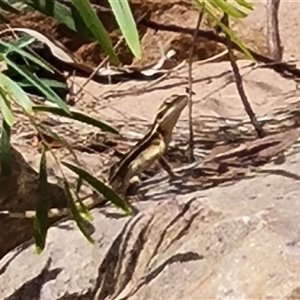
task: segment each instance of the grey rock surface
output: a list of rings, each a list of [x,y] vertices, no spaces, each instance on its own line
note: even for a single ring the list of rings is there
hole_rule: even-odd
[[[24,244],[21,251],[17,249],[6,255],[0,262],[0,299],[52,299],[225,299],[283,299],[300,289],[300,229],[300,197],[299,182],[280,176],[268,175],[239,182],[232,186],[220,187],[170,199],[166,198],[156,202],[142,202],[137,205],[141,212],[133,217],[125,217],[119,212],[112,208],[108,210],[93,209],[94,220],[89,228],[95,241],[94,245],[88,243],[76,228],[72,220],[63,221],[50,229],[46,249],[40,256],[34,255],[32,246],[29,242]],[[279,168],[297,173],[300,154],[288,158],[287,162]],[[268,165],[270,169],[278,166]]]
[[[293,179],[270,174],[244,180],[231,185],[180,195],[166,193],[158,200],[141,201],[137,205],[141,212],[132,218],[114,209],[93,209],[94,220],[88,227],[95,241],[94,245],[88,243],[70,219],[61,221],[49,230],[46,249],[40,256],[34,255],[32,241],[25,242],[31,235],[31,221],[0,220],[0,232],[1,256],[7,253],[0,261],[0,299],[12,300],[101,299],[300,299],[300,195],[299,182]],[[195,97],[194,115],[206,114],[227,117],[246,117],[227,62],[196,66],[193,70]],[[157,107],[166,96],[174,92],[181,92],[187,83],[186,77],[187,69],[183,69],[178,78],[170,78],[138,95],[108,97],[110,108],[95,107],[95,101],[87,96],[82,100],[90,103],[91,113],[98,117],[120,117],[115,110],[120,109],[126,117],[139,115],[151,120]],[[246,92],[256,113],[261,116],[278,106],[285,106],[300,99],[294,82],[285,80],[269,69],[242,69]],[[282,31],[282,41],[285,46],[285,58],[289,59],[296,52],[299,6],[297,2],[283,2],[280,11],[280,24]],[[281,166],[269,164],[265,168],[279,168],[299,174],[300,153],[290,156]],[[257,2],[258,8],[247,20],[264,29],[265,1]],[[24,161],[23,165],[32,168],[32,182],[36,182],[36,168],[38,159],[28,150],[22,152],[25,159],[19,157],[18,161]],[[4,203],[4,185],[18,196],[16,185],[9,185],[0,177],[0,204]],[[90,83],[86,88],[96,96],[106,91],[111,92],[111,88]],[[120,91],[132,91],[143,86],[134,82],[116,87]],[[96,157],[86,159],[87,167],[93,170],[98,162]],[[25,226],[12,227],[11,222],[26,222]],[[33,187],[32,203],[36,202],[36,191]],[[247,66],[249,62],[239,62],[240,67]],[[64,201],[63,197],[55,203],[60,206]],[[15,241],[7,246],[8,239]],[[13,251],[6,252],[19,244]],[[16,166],[17,174],[21,168]],[[183,117],[188,116],[185,110]]]

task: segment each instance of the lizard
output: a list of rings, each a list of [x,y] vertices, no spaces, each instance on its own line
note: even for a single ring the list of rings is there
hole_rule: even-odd
[[[174,94],[169,97],[167,97],[159,107],[153,123],[151,127],[144,137],[139,141],[125,154],[123,158],[111,167],[107,181],[107,185],[118,193],[122,197],[126,197],[126,191],[136,177],[149,168],[154,162],[158,161],[171,177],[175,175],[163,155],[166,151],[171,140],[173,130],[183,110],[186,106],[188,102],[188,95],[186,94]],[[0,211],[0,214],[15,218],[35,218],[35,211],[16,212]],[[105,204],[108,200],[89,197],[82,202],[89,209],[101,204]],[[48,217],[60,217],[68,214],[68,209],[64,208],[60,209],[56,208],[51,208],[48,213]]]
[[[167,98],[161,105],[158,110],[153,124],[151,128],[141,141],[136,144],[124,157],[124,158],[114,165],[111,169],[109,176],[109,181],[112,186],[124,193],[128,184],[135,179],[135,175],[141,174],[145,170],[149,168],[157,159],[161,165],[168,173],[173,178],[175,175],[163,155],[165,152],[171,140],[172,132],[175,125],[182,111],[187,104],[188,98],[184,93],[183,95],[173,95]]]

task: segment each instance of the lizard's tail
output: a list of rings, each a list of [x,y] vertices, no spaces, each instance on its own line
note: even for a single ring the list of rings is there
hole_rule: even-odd
[[[30,210],[22,212],[11,212],[7,210],[2,210],[4,211],[0,211],[0,216],[3,215],[7,216],[10,218],[15,218],[24,219],[24,218],[28,219],[35,218],[36,216],[36,211]],[[50,218],[66,216],[69,214],[69,209],[67,208],[53,208],[48,211],[48,218]]]
[[[31,219],[36,217],[36,211],[32,210],[30,210],[22,212],[11,212],[7,210],[4,210],[0,211],[0,218],[2,214],[11,218],[17,218],[22,219],[26,218],[27,219]],[[69,215],[71,209],[67,208],[50,208],[48,212],[48,218],[62,217],[65,216]],[[93,199],[90,194],[83,202],[84,206],[88,208],[92,208],[96,205],[100,204],[99,200],[95,199]],[[80,204],[76,203],[77,209],[81,210]],[[103,200],[103,204],[105,203]]]

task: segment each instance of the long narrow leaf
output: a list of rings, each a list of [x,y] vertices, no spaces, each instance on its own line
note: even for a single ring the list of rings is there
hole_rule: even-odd
[[[4,11],[8,11],[14,13],[19,13],[19,10],[17,9],[6,0],[1,0],[0,3],[0,8],[4,10]]]
[[[33,111],[38,112],[46,112],[69,118],[100,128],[100,129],[105,132],[109,132],[117,134],[119,134],[119,132],[108,124],[104,122],[95,119],[82,113],[70,110],[69,109],[70,113],[68,114],[63,110],[61,108],[55,107],[46,106],[40,105],[36,105],[38,106],[33,106]]]
[[[20,104],[27,113],[32,113],[32,106],[33,104],[26,93],[25,92],[18,84],[2,73],[0,73],[0,86],[8,92],[18,104]]]
[[[117,194],[110,188],[102,182],[90,174],[86,171],[79,167],[68,163],[67,162],[63,162],[61,163],[79,176],[85,181],[95,190],[100,194],[101,194],[108,200],[112,202],[115,206],[120,208],[123,210],[127,213],[131,213],[131,209],[127,204],[127,203],[120,198],[118,194]]]
[[[1,8],[0,11],[0,22],[3,23],[9,23],[9,21],[3,14]]]
[[[67,88],[67,84],[55,80],[43,78],[39,78],[40,81],[52,88],[60,88],[65,89]],[[25,80],[17,80],[19,81],[15,81],[19,86],[24,88],[25,87],[32,87],[32,85]]]
[[[215,20],[218,25],[219,26],[220,26],[223,32],[229,36],[232,42],[233,42],[240,47],[240,48],[248,58],[248,59],[253,60],[254,60],[253,56],[250,53],[240,40],[237,38],[235,36],[231,29],[226,26],[216,18]]]
[[[215,8],[211,5],[212,1],[193,0],[197,7],[201,10],[203,9],[209,16],[209,17],[213,19],[222,30],[222,31],[230,37],[231,41],[238,45],[240,48],[244,53],[250,60],[254,60],[254,59],[250,53],[240,40],[239,40],[231,30],[231,29],[226,26],[221,22],[220,21],[216,15],[216,8]],[[219,7],[219,11],[222,11],[221,7],[220,9]],[[202,4],[205,3],[205,5]]]
[[[135,57],[140,58],[141,56],[141,50],[138,33],[136,25],[130,9],[130,7],[127,0],[109,0],[110,5],[115,16],[117,22],[126,41],[130,49],[134,55]]]
[[[36,40],[33,37],[29,36],[23,36],[19,38],[18,38],[15,40],[10,40],[9,43],[20,49],[21,49],[28,46],[34,42]]]
[[[85,205],[84,204],[82,200],[78,195],[80,191],[81,187],[83,183],[83,181],[81,177],[79,176],[78,178],[75,192],[74,192],[76,199],[80,206],[80,210],[82,214],[83,213],[87,220],[91,220],[92,218],[92,217],[89,211]]]
[[[6,64],[10,66],[27,80],[33,85],[40,91],[51,101],[55,103],[65,111],[69,114],[69,109],[65,102],[50,88],[41,82],[38,77],[30,72],[25,68],[21,66],[19,66],[6,57]]]
[[[73,7],[69,7],[55,0],[38,0],[40,1],[32,0],[27,0],[28,5],[32,8],[48,16],[55,18],[59,22],[66,25],[72,30],[79,33],[84,37],[89,38],[94,38],[93,33],[89,30],[77,9]],[[50,1],[52,5],[52,9],[49,8]]]
[[[75,197],[76,203],[76,204],[78,203],[79,205],[79,209],[80,213],[84,219],[88,220],[86,221],[91,221],[92,219],[91,213],[90,212],[86,206],[84,204],[82,200],[78,195],[79,191],[75,190],[77,191],[70,190],[72,193],[74,199]],[[78,188],[78,185],[75,187]],[[76,206],[78,207],[77,205]]]
[[[224,0],[215,0],[210,2],[212,5],[218,9],[222,10],[225,13],[234,18],[244,18],[248,15]]]
[[[85,226],[84,225],[84,221],[85,221],[81,215],[80,214],[73,199],[70,187],[67,181],[65,179],[64,182],[64,188],[66,197],[68,202],[68,206],[70,209],[70,211],[78,227],[83,234],[89,242],[94,243],[94,241],[89,234]]]
[[[38,194],[39,196],[37,204],[36,213],[35,220],[34,218],[33,234],[35,241],[36,252],[41,253],[45,246],[47,234],[48,224],[49,197],[48,188],[47,172],[46,153],[47,148],[43,143],[39,170],[38,187]]]
[[[1,141],[0,148],[0,174],[3,176],[10,176],[11,174],[11,155],[10,146],[11,128],[4,119],[2,122],[1,136],[0,143]]]
[[[253,10],[254,9],[252,4],[251,3],[244,0],[235,0],[236,3],[241,6],[249,10]]]
[[[106,30],[96,14],[93,9],[89,1],[87,0],[72,0],[72,1],[74,5],[81,15],[87,26],[94,35],[94,36],[99,43],[103,48],[105,52],[110,58],[110,59],[113,63],[118,64],[119,62],[118,58],[115,53],[109,36]]]
[[[0,112],[1,112],[6,123],[10,126],[12,126],[14,122],[14,118],[10,109],[9,104],[8,106],[9,100],[7,99],[6,92],[0,85]]]
[[[0,45],[4,46],[7,50],[5,51],[4,56],[5,57],[11,52],[15,52],[22,56],[24,58],[26,58],[34,63],[52,73],[53,73],[53,70],[48,66],[40,60],[26,51],[20,48],[15,46],[14,44],[7,42],[4,41],[0,39]]]
[[[45,126],[41,124],[38,124],[36,127],[37,130],[44,143],[47,144],[47,137],[49,137],[56,142],[70,150],[71,154],[72,153],[72,149],[66,140],[62,137],[56,133],[51,130],[48,126]]]

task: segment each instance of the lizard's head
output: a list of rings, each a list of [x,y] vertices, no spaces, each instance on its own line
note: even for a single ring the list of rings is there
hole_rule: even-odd
[[[178,119],[183,109],[184,109],[188,102],[188,96],[185,94],[178,95],[177,93],[177,95],[173,95],[169,97],[163,102],[159,108],[156,116],[155,123],[159,125],[164,131],[168,129],[172,130]]]

